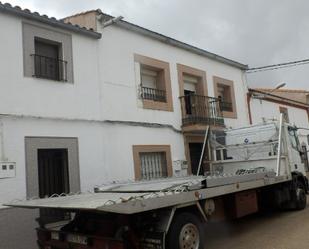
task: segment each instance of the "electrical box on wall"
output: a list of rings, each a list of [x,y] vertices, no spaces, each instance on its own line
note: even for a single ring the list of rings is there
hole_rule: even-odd
[[[3,178],[12,178],[16,176],[16,163],[14,162],[0,162],[0,179]]]
[[[186,160],[176,160],[174,161],[173,162],[173,166],[176,172],[177,171],[188,169],[188,164]]]

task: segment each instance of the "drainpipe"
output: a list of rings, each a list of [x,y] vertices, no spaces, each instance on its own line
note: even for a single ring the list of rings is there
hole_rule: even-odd
[[[281,112],[280,117],[279,125],[280,124],[279,130],[278,147],[277,161],[276,174],[278,176],[280,175],[281,163],[281,157],[282,145],[282,141],[283,125],[283,115]]]
[[[251,95],[252,95],[249,91],[247,94],[247,104],[248,112],[249,120],[249,124],[252,125],[252,120],[251,105]]]
[[[0,161],[5,161],[4,154],[4,142],[3,127],[3,123],[1,119],[0,120]]]

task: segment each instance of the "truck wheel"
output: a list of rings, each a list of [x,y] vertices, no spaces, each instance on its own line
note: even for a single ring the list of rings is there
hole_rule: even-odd
[[[190,213],[181,213],[175,217],[169,229],[169,232],[167,236],[167,245],[168,249],[203,249],[205,248],[203,236],[203,227],[198,217]]]
[[[295,204],[296,210],[300,210],[305,209],[305,208],[307,204],[307,199],[305,189],[303,185],[304,184],[298,183],[296,189],[293,191],[295,191],[294,196],[295,194]]]

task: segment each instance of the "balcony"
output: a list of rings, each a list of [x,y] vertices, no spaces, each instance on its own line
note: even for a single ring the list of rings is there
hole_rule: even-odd
[[[49,57],[36,54],[32,54],[31,56],[33,57],[34,63],[34,70],[33,77],[41,78],[59,81],[67,81],[67,61],[62,60]]]
[[[142,99],[155,101],[162,102],[166,102],[166,91],[152,88],[142,86],[141,89],[141,95]]]
[[[198,125],[207,125],[220,126],[224,126],[224,119],[220,108],[220,104],[219,99],[211,97],[193,94],[182,96],[180,97],[182,112],[183,113],[182,122],[183,126]]]

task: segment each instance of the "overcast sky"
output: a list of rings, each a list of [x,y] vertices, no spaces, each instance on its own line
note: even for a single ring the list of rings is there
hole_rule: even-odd
[[[66,0],[6,0],[11,4],[52,16],[60,18],[82,11],[99,8],[104,12],[115,16],[122,15],[126,20],[177,39],[191,44],[228,58],[247,64],[251,67],[266,65],[309,58],[309,1],[304,0],[199,0]],[[258,73],[248,75],[249,86],[272,87],[281,82],[286,82],[289,88],[303,88],[309,90],[309,64],[300,66],[268,72]]]

